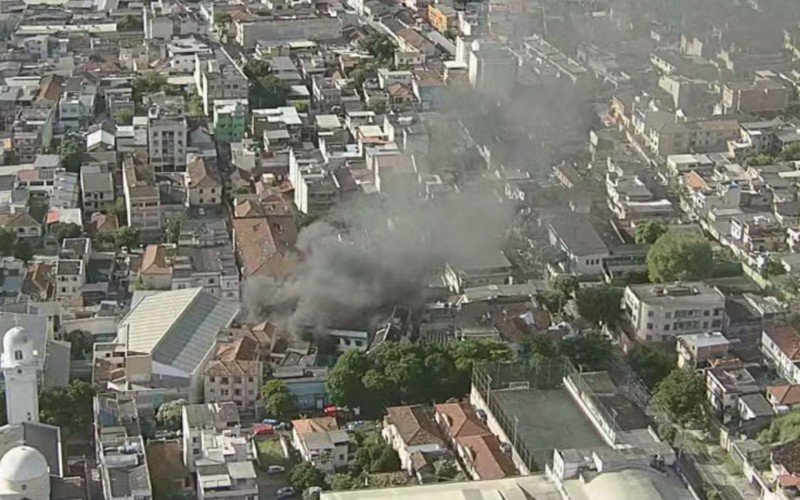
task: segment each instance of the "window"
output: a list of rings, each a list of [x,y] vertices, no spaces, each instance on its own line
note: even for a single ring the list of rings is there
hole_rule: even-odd
[[[249,383],[253,383],[254,382],[254,378],[252,377],[248,377],[248,381]]]
[[[234,396],[239,396],[241,395],[241,391],[238,389],[234,389]]]
[[[713,320],[712,320],[711,324],[712,328],[719,328],[721,325],[721,320],[717,319]]]
[[[669,331],[671,327],[671,325],[669,324],[665,324],[663,329],[665,330],[663,331]]]
[[[646,327],[647,327],[648,330],[652,330],[653,328],[653,323],[647,323]]]
[[[242,382],[242,378],[240,377],[234,377],[234,383],[237,384],[241,384]]]
[[[221,379],[221,383],[226,384],[230,383],[228,377],[222,377]]]
[[[654,311],[650,310],[647,315],[649,317],[653,317],[654,315]]]
[[[16,350],[14,353],[14,359],[17,360],[22,360],[23,358],[23,354],[21,350]]]
[[[669,312],[666,312],[664,316],[666,320],[667,319],[671,319],[672,315],[672,313],[668,311]]]
[[[215,382],[215,378],[214,376],[210,376],[209,379],[210,382]]]
[[[223,396],[227,396],[229,395],[229,391],[226,389],[222,389],[221,391],[221,395]]]
[[[711,313],[711,311],[709,310],[704,310],[703,312],[703,316],[709,316]]]

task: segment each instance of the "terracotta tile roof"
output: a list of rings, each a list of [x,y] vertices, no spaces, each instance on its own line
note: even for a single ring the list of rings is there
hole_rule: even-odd
[[[88,228],[89,235],[95,235],[101,233],[115,232],[119,227],[118,218],[114,215],[108,214],[104,214],[100,212],[94,212],[91,216]]]
[[[21,292],[25,295],[43,300],[47,299],[54,284],[54,266],[49,264],[37,263],[30,266],[27,270],[22,285]]]
[[[793,361],[800,360],[800,334],[793,326],[773,326],[764,330],[765,335],[773,341],[786,357]]]
[[[457,403],[448,403],[435,405],[435,410],[444,424],[448,428],[450,436],[454,439],[462,437],[473,436],[490,435],[491,432],[480,419],[475,411],[469,402],[459,402]]]
[[[235,245],[242,271],[242,279],[255,275],[266,276],[278,279],[286,278],[293,272],[299,261],[299,257],[289,248],[278,248],[270,223],[265,219],[234,219],[232,223],[235,240]]]
[[[212,188],[222,186],[222,182],[216,167],[209,162],[202,158],[198,158],[186,166],[187,179],[189,188]]]
[[[467,450],[471,457],[472,466],[479,480],[487,480],[500,479],[518,474],[517,470],[510,458],[504,454],[500,446],[500,442],[498,438],[492,434],[487,435],[463,437],[458,439],[458,445]]]
[[[234,218],[263,218],[266,214],[266,212],[260,203],[252,197],[248,197],[237,201],[234,210]]]
[[[64,78],[58,75],[50,75],[41,80],[37,101],[46,100],[57,102],[60,98],[63,91]]]
[[[27,212],[17,212],[13,214],[4,214],[0,215],[0,226],[12,229],[25,228],[33,226],[37,226],[41,225]]]
[[[412,406],[407,406],[391,407],[387,408],[387,422],[395,426],[405,445],[410,446],[426,444],[433,444],[444,445],[444,439],[439,428],[433,420],[426,412],[422,406],[416,405]]]
[[[167,275],[171,273],[171,267],[167,261],[167,248],[161,245],[152,244],[147,246],[144,253],[140,270],[140,274],[147,275]]]
[[[793,385],[768,386],[767,391],[772,395],[776,403],[780,405],[793,405],[800,404],[800,385]]]
[[[694,170],[684,174],[684,181],[688,188],[696,190],[705,189],[708,187],[707,182],[698,174]]]
[[[292,420],[292,427],[297,434],[301,436],[305,434],[316,432],[322,432],[336,430],[339,428],[336,419],[333,417],[318,417],[316,418]]]
[[[800,439],[796,439],[787,443],[779,445],[773,448],[771,457],[773,464],[777,464],[783,466],[789,474],[796,475],[800,474]]]
[[[389,96],[395,99],[403,99],[412,98],[413,94],[412,90],[406,85],[399,83],[395,83],[387,86],[387,92]]]
[[[221,344],[217,349],[216,359],[222,361],[254,361],[258,360],[258,342],[250,336],[243,336],[232,341]]]
[[[237,376],[256,377],[262,372],[263,366],[262,362],[258,361],[233,361],[211,360],[204,371],[205,376]]]

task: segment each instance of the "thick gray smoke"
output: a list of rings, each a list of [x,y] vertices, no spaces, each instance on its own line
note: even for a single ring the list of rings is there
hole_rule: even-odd
[[[369,316],[385,306],[419,304],[423,297],[426,279],[441,272],[444,261],[459,262],[496,254],[501,247],[504,234],[513,214],[511,208],[501,203],[491,190],[475,187],[464,193],[430,203],[406,198],[400,198],[341,206],[328,222],[316,222],[301,230],[297,246],[306,256],[297,274],[287,282],[276,284],[261,280],[250,280],[245,287],[245,306],[252,313],[267,314],[271,321],[282,323],[288,331],[297,334],[322,332],[326,328],[367,324]]]

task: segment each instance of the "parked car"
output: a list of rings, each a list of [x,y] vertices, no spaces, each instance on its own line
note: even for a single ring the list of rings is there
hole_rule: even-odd
[[[261,424],[253,426],[252,431],[252,437],[261,436],[267,436],[275,434],[275,429],[272,425],[268,424]]]
[[[268,419],[263,419],[262,422],[264,424],[268,424],[274,426],[278,425],[280,422],[280,420],[276,419],[272,419],[266,418]]]
[[[279,422],[278,424],[274,426],[275,429],[279,431],[288,430],[291,428],[291,424],[287,422]]]
[[[285,467],[280,465],[271,465],[267,467],[267,473],[270,475],[276,475],[281,474],[285,472]]]
[[[279,488],[276,492],[276,499],[293,498],[296,494],[296,490],[290,486]]]

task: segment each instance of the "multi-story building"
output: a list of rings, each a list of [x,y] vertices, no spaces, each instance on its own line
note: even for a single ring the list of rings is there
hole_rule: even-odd
[[[260,393],[263,382],[263,362],[259,360],[259,344],[250,337],[242,337],[219,345],[215,359],[209,363],[204,372],[204,390],[206,403],[214,403],[233,402],[242,414],[252,415],[257,413],[260,400]]]
[[[664,342],[672,340],[676,335],[700,333],[722,329],[725,312],[725,295],[717,288],[701,282],[684,283],[628,285],[624,294],[624,306],[628,314],[636,339],[649,342]]]
[[[150,97],[148,111],[148,123],[147,127],[149,159],[150,165],[157,171],[182,171],[186,165],[187,139],[188,128],[185,113],[185,106],[183,98],[179,96],[168,96],[161,94]]]
[[[135,399],[123,394],[101,394],[94,397],[94,438],[99,475],[103,490],[103,498],[111,500],[149,500],[153,498],[153,493],[144,444],[142,437],[138,411]]]
[[[469,53],[469,80],[472,87],[480,91],[500,95],[507,95],[516,83],[519,63],[515,55],[506,47],[490,44],[483,44]]]
[[[222,202],[223,183],[215,165],[210,161],[203,158],[198,158],[187,165],[185,180],[187,192],[186,202],[189,207],[200,207],[219,206]]]
[[[53,136],[54,107],[48,106],[23,107],[12,126],[12,146],[15,158],[20,162],[33,162],[37,155],[44,153],[50,146]]]
[[[743,81],[727,83],[723,88],[722,99],[722,106],[725,114],[748,113],[767,116],[776,116],[782,114],[788,107],[792,91],[779,80],[768,78],[757,78],[752,81]]]
[[[136,156],[130,155],[123,160],[123,190],[125,198],[127,218],[127,225],[144,231],[159,231],[161,227],[160,191],[155,183],[153,171]]]
[[[348,457],[349,435],[343,430],[339,430],[335,417],[319,417],[292,421],[292,444],[300,454],[303,460],[310,463],[319,470],[326,473],[331,473],[337,468],[346,466]]]
[[[762,334],[761,347],[762,352],[769,363],[774,366],[780,376],[792,384],[800,384],[800,348],[800,334],[795,327],[789,325],[785,326],[772,326],[764,329]]]
[[[458,18],[456,10],[450,5],[444,3],[428,4],[428,19],[430,23],[435,29],[441,33],[446,33],[455,27]]]
[[[75,77],[67,80],[64,91],[58,104],[59,110],[59,121],[64,127],[77,128],[87,124],[94,117],[96,104],[97,90],[97,86],[79,77]]]
[[[195,54],[211,54],[211,49],[209,45],[203,41],[193,38],[182,38],[180,39],[173,39],[167,46],[170,67],[177,73],[188,74],[193,74],[195,70]]]
[[[321,164],[315,159],[298,158],[293,150],[290,151],[289,177],[294,187],[294,201],[300,212],[307,214],[318,214],[325,213],[337,203],[339,194],[335,178],[323,169]]]
[[[83,305],[83,299],[82,294],[83,288],[86,283],[86,266],[83,260],[73,259],[59,259],[56,264],[56,269],[55,273],[56,279],[55,297],[58,302],[67,307],[79,307]]]
[[[399,455],[402,468],[412,473],[414,467],[412,456],[416,453],[428,453],[443,452],[446,448],[444,436],[440,428],[422,406],[417,405],[413,406],[387,407],[387,414],[384,418],[382,436]]]
[[[80,179],[84,214],[88,216],[93,212],[102,211],[113,205],[115,201],[115,192],[114,188],[113,175],[109,168],[105,165],[85,165],[81,168]]]
[[[242,140],[247,130],[248,120],[248,103],[247,99],[218,99],[214,101],[213,114],[213,128],[215,139],[220,142],[229,143]]]
[[[214,103],[217,99],[247,99],[249,86],[248,80],[239,66],[236,65],[230,56],[224,49],[220,48],[211,54],[203,53],[195,53],[195,66],[194,75],[196,88],[202,100],[204,113],[209,116],[213,113]]]

